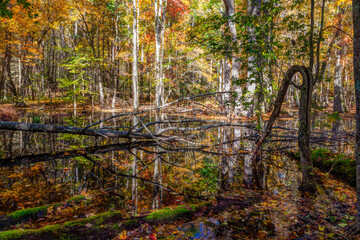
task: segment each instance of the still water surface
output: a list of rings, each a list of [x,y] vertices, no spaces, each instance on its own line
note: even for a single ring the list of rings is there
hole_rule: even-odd
[[[129,214],[146,212],[152,209],[169,205],[177,205],[203,197],[210,197],[218,194],[230,179],[232,188],[242,187],[248,175],[253,173],[247,164],[246,157],[257,137],[256,130],[252,127],[221,127],[183,133],[184,138],[179,141],[164,142],[160,140],[138,142],[137,140],[112,139],[64,134],[33,133],[0,131],[0,216],[19,209],[59,202],[79,194],[87,194],[99,199],[100,203],[91,209],[93,214],[112,209],[121,210]],[[272,142],[265,145],[262,152],[263,163],[261,175],[257,180],[262,187],[275,194],[285,191],[293,191],[295,195],[301,176],[297,163],[281,153],[288,150],[296,150],[297,121],[291,118],[278,120],[273,133]],[[355,127],[353,119],[333,119],[320,114],[313,119],[313,147],[326,147],[335,152],[350,154],[354,151],[352,133]],[[24,112],[18,121],[60,125],[83,126],[112,115],[112,113],[83,112],[75,118],[72,112]],[[147,123],[160,119],[176,121],[194,119],[193,115],[168,115],[157,116],[154,112],[140,117],[142,122]],[[134,121],[132,117],[127,117],[104,122],[99,126],[113,128],[121,126],[119,130],[130,129]],[[197,230],[193,233],[203,232],[210,235],[214,234],[211,229],[206,229],[203,221],[193,225]],[[166,123],[142,129],[143,133],[169,127]],[[203,127],[203,123],[180,123],[177,127]],[[180,135],[177,130],[165,133],[171,135]],[[138,128],[142,127],[138,120]],[[219,224],[211,220],[213,225]]]

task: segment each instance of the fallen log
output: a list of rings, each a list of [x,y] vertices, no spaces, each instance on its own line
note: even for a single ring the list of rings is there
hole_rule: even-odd
[[[333,153],[326,149],[322,148],[312,150],[311,156],[314,162],[314,166],[320,169],[321,171],[329,173],[335,177],[340,179],[347,183],[353,187],[356,187],[356,161],[352,158],[343,154],[337,154]],[[291,158],[296,160],[300,160],[299,152],[286,151],[285,154]]]
[[[119,138],[134,139],[132,138],[141,139],[154,139],[150,134],[145,134],[128,131],[115,131],[100,129],[95,129],[85,128],[66,126],[54,125],[44,124],[24,123],[14,122],[0,121],[0,130],[21,131],[33,132],[56,133],[64,133],[82,135],[107,137],[108,138]]]
[[[168,207],[151,212],[128,218],[123,218],[122,213],[117,211],[110,211],[93,216],[88,218],[70,221],[62,224],[49,225],[39,229],[20,229],[4,231],[0,233],[0,239],[12,240],[17,239],[39,240],[70,239],[112,239],[125,230],[130,231],[145,225],[150,225],[154,226],[168,223],[172,223],[176,220],[192,220],[196,214],[211,215],[224,211],[231,207],[235,207],[240,210],[245,209],[262,200],[261,195],[256,197],[247,199],[236,199],[218,198],[215,205],[209,201],[204,202],[187,206],[182,205],[175,207]]]
[[[87,200],[84,195],[77,195],[63,202],[56,203],[44,205],[42,206],[25,209],[19,210],[5,216],[0,216],[0,231],[8,230],[12,225],[20,224],[31,220],[33,221],[38,219],[42,217],[45,217],[48,211],[48,208],[53,207],[57,208],[61,206],[67,206],[69,207],[73,205],[71,204],[77,205],[81,202]],[[90,203],[91,201],[88,200]]]

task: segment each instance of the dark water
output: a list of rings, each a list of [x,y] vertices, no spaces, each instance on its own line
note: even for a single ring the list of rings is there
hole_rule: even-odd
[[[160,139],[140,142],[136,140],[112,139],[64,134],[31,133],[0,131],[0,214],[4,214],[20,209],[62,201],[76,195],[83,194],[93,195],[101,191],[101,203],[96,207],[98,212],[111,209],[120,209],[128,213],[145,212],[157,207],[181,204],[188,201],[196,201],[197,197],[215,196],[225,186],[242,187],[248,174],[253,174],[246,159],[258,135],[255,127],[221,127],[188,132],[170,131],[164,134],[182,136],[176,141],[164,141]],[[284,155],[281,151],[296,150],[297,130],[298,122],[291,118],[287,119],[283,118],[278,121],[273,132],[272,142],[265,144],[262,152],[263,164],[261,173],[257,180],[260,185],[276,195],[284,189],[297,189],[301,176],[296,163]],[[313,147],[326,147],[338,152],[349,154],[353,153],[353,139],[352,132],[355,128],[353,119],[339,119],[320,114],[313,119]],[[82,127],[113,114],[109,113],[83,112],[74,117],[73,112],[24,112],[18,121],[25,122],[77,126]],[[139,117],[144,124],[160,119],[176,121],[194,119],[192,115],[168,115],[157,116],[154,112]],[[98,127],[123,127],[118,130],[128,129],[134,124],[133,117],[125,117],[104,122]],[[193,239],[198,239],[198,234],[211,237],[214,233],[206,227],[206,222],[199,222],[192,225]],[[172,123],[172,126],[188,128],[203,126],[207,123]],[[168,128],[171,124],[163,124],[159,126],[152,125],[141,131],[144,133],[157,131],[161,128]],[[210,221],[214,226],[219,222]],[[212,118],[206,118],[209,122]],[[143,126],[139,123],[138,128]]]

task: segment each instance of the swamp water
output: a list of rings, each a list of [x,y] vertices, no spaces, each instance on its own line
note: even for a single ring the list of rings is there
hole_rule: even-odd
[[[231,239],[246,236],[250,238],[292,238],[292,228],[302,229],[301,216],[311,216],[315,222],[320,212],[325,214],[333,223],[341,224],[346,217],[351,220],[351,215],[345,212],[353,208],[354,201],[351,188],[347,186],[341,187],[339,183],[323,174],[325,180],[320,180],[323,186],[336,186],[330,194],[326,188],[316,199],[305,199],[297,190],[301,180],[301,174],[298,163],[283,153],[289,150],[296,151],[297,121],[291,118],[279,120],[274,128],[272,142],[263,146],[261,171],[254,173],[247,161],[248,153],[257,137],[256,131],[252,128],[238,126],[228,127],[206,128],[181,134],[181,138],[171,141],[165,141],[158,139],[151,141],[112,139],[65,134],[56,134],[0,131],[0,215],[5,215],[20,209],[59,203],[78,195],[85,196],[82,201],[55,208],[28,224],[16,226],[23,228],[38,228],[50,223],[62,223],[70,220],[89,217],[110,210],[122,211],[124,216],[148,214],[152,209],[200,202],[218,195],[227,196],[227,192],[220,189],[229,188],[230,181],[232,192],[230,198],[252,198],[254,203],[245,210],[235,206],[218,212],[210,217],[199,215],[192,221],[175,226],[171,231],[177,238],[198,239]],[[355,123],[350,119],[343,119],[315,116],[313,122],[313,148],[325,146],[335,152],[349,154],[353,152],[352,133]],[[83,127],[96,121],[112,115],[112,113],[82,113],[75,118],[71,112],[24,113],[19,122],[40,123]],[[195,118],[191,115],[168,115],[157,116],[154,112],[140,117],[137,121],[137,128],[143,128],[143,133],[171,127],[165,123],[143,127],[142,123],[157,121],[184,121],[175,126],[185,128],[201,127],[207,124],[187,121]],[[134,121],[132,117],[113,119],[99,125],[99,127],[126,130],[132,128]],[[328,237],[338,235],[324,229],[314,235],[305,227],[301,234],[315,239],[323,234]],[[265,191],[245,189],[244,184],[254,184],[253,178]],[[165,135],[180,136],[179,131],[170,129]],[[329,212],[328,204],[335,205],[339,208]],[[165,234],[167,230],[154,228],[153,231]],[[336,197],[352,199],[344,203]]]

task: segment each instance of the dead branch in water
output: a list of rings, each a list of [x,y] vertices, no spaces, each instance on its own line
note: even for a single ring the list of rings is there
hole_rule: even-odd
[[[129,131],[112,131],[100,129],[89,129],[77,127],[66,126],[43,124],[26,123],[10,122],[0,121],[0,130],[21,131],[33,132],[54,133],[63,133],[83,135],[93,136],[111,138],[142,139],[153,139],[149,134],[142,134]]]

